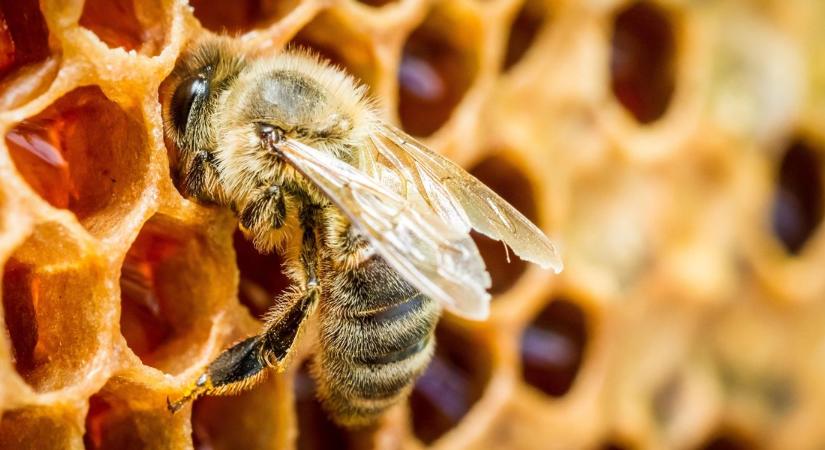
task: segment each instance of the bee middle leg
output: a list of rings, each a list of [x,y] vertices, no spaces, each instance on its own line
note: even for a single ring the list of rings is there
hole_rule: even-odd
[[[304,285],[284,295],[282,299],[287,306],[273,312],[267,320],[264,332],[259,335],[250,337],[236,344],[223,352],[213,361],[179,400],[167,404],[169,410],[175,412],[192,400],[202,395],[218,395],[235,393],[250,387],[262,379],[267,368],[273,368],[277,371],[283,371],[303,329],[320,296],[320,289],[316,278],[317,258],[317,245],[314,229],[304,230],[300,259],[307,276]]]

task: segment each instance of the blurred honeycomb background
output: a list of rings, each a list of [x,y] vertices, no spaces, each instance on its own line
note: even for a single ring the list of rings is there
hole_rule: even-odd
[[[0,447],[11,449],[589,449],[825,449],[825,235],[820,226],[825,210],[825,3],[820,0],[394,0],[235,0],[227,2],[200,0],[0,0],[0,249],[4,333],[0,333]],[[391,410],[377,427],[352,433],[334,426],[320,410],[304,362],[314,344],[308,338],[292,369],[237,397],[203,398],[174,416],[166,412],[166,396],[176,396],[223,347],[258,330],[260,318],[284,283],[276,256],[258,256],[238,234],[231,214],[184,200],[170,180],[169,155],[163,141],[158,88],[188,40],[208,32],[238,35],[250,53],[273,53],[291,43],[311,47],[366,82],[386,117],[463,165],[503,195],[560,243],[567,269],[558,277],[515,260],[508,265],[501,244],[478,239],[495,281],[492,319],[478,324],[447,316],[438,327],[438,353],[407,403]]]

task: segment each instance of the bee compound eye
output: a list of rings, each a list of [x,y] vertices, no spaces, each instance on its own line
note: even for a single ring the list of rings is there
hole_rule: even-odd
[[[173,123],[177,130],[181,133],[185,133],[188,123],[192,108],[196,99],[207,95],[209,90],[209,80],[204,76],[200,74],[184,81],[179,85],[175,91],[171,101],[171,115]]]

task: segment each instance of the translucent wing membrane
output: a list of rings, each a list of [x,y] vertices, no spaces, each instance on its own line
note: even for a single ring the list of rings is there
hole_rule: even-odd
[[[564,267],[554,244],[531,222],[506,201],[459,166],[427,148],[393,126],[382,124],[372,139],[373,146],[378,155],[375,159],[389,164],[390,169],[399,173],[416,189],[433,211],[454,228],[466,232],[471,227],[491,238],[503,241],[522,259],[535,263],[544,268],[553,268],[557,274]]]
[[[380,255],[401,275],[426,295],[440,302],[457,314],[474,319],[485,319],[489,313],[489,295],[487,291],[491,282],[475,243],[469,236],[465,218],[461,217],[460,208],[443,192],[437,192],[428,200],[417,194],[419,190],[405,173],[389,170],[385,164],[365,166],[366,173],[334,157],[294,140],[288,140],[276,145],[284,158],[294,167],[322,190],[372,244]],[[441,209],[438,214],[432,213],[434,203]],[[465,225],[456,227],[457,221],[464,221]],[[398,163],[397,170],[403,170],[403,163]]]
[[[488,315],[490,278],[469,232],[474,229],[509,246],[523,259],[560,272],[563,266],[554,245],[539,229],[507,202],[459,166],[425,147],[401,131],[389,125],[380,124],[368,145],[358,153],[357,168],[293,139],[277,145],[285,159],[318,187],[341,209],[388,263],[423,293],[439,301],[458,314],[469,318],[482,319]]]

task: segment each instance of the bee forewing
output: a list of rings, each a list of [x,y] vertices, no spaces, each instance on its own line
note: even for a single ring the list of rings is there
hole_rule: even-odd
[[[422,197],[438,200],[430,203],[432,209],[448,223],[458,223],[465,220],[468,225],[491,238],[504,241],[522,259],[535,263],[544,268],[552,268],[557,274],[564,268],[556,247],[543,232],[506,201],[458,165],[427,148],[400,130],[383,122],[378,128],[377,137],[373,139],[375,149],[388,161],[400,161],[408,166],[401,172],[413,175],[412,183],[420,189]]]
[[[375,154],[372,158],[367,159],[389,163],[388,170],[403,178],[405,183],[416,189],[409,189],[402,194],[407,198],[418,198],[425,202],[436,214],[455,229],[465,232],[469,232],[471,228],[470,221],[463,209],[450,192],[433,177],[430,171],[425,170],[413,160],[407,152],[399,151],[396,143],[381,136],[377,135],[370,138],[370,143]]]
[[[480,320],[486,318],[489,313],[490,296],[487,292],[491,282],[478,249],[466,230],[456,228],[436,214],[417,197],[405,198],[395,191],[400,186],[386,186],[341,160],[294,140],[287,140],[277,146],[285,159],[318,188],[344,213],[389,265],[424,294],[440,302],[453,312],[467,318]],[[385,172],[381,178],[389,176]]]

